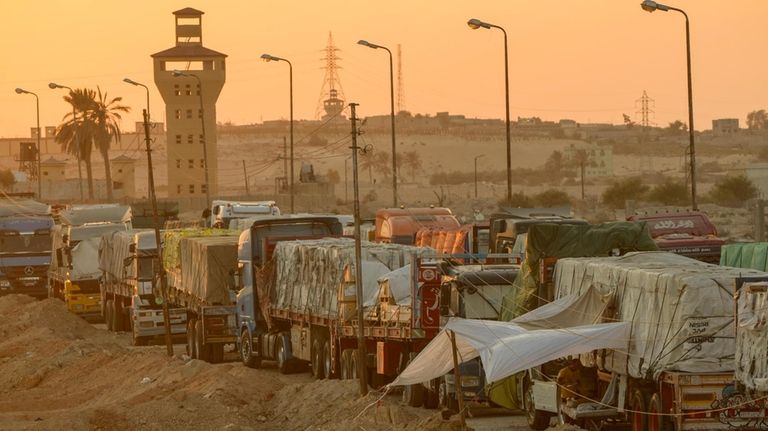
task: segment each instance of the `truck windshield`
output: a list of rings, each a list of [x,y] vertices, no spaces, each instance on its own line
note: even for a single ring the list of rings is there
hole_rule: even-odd
[[[0,231],[0,253],[7,254],[25,254],[32,253],[41,254],[50,253],[51,249],[51,240],[50,231],[46,230],[34,233],[22,234],[17,231],[4,230]]]
[[[154,272],[153,267],[154,258],[150,257],[140,257],[137,262],[138,266],[137,271],[138,279],[143,281],[147,281],[152,280],[154,276]]]

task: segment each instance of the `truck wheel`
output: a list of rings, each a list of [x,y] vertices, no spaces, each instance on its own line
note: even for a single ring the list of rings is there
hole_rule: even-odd
[[[119,317],[117,305],[115,300],[110,300],[111,314],[110,312],[112,330],[115,332],[119,332],[120,331],[119,322]]]
[[[338,374],[336,370],[334,370],[332,356],[331,351],[330,340],[327,338],[323,344],[323,370],[325,377],[329,379],[338,377]]]
[[[407,385],[403,389],[402,399],[403,403],[411,407],[419,407],[423,404],[424,392],[424,387],[421,383],[417,383],[419,384]]]
[[[247,329],[243,329],[241,333],[239,345],[240,357],[243,364],[248,367],[253,368],[261,368],[261,356],[253,356],[252,340]]]
[[[454,412],[458,412],[458,405],[457,401],[448,391],[447,385],[444,379],[441,379],[439,386],[439,407]]]
[[[195,328],[194,332],[195,336],[195,345],[197,353],[198,359],[208,362],[210,362],[210,345],[204,343],[204,336],[202,322],[200,319],[195,322]]]
[[[341,352],[340,359],[340,380],[346,380],[350,379],[350,369],[351,349],[345,349]]]
[[[278,369],[281,374],[288,374],[288,366],[287,353],[286,349],[284,345],[283,337],[279,336],[277,341],[276,354],[277,365]]]
[[[125,329],[124,316],[123,314],[124,312],[121,300],[117,299],[113,300],[114,306],[114,324],[116,332],[123,332]]]
[[[107,300],[106,307],[106,312],[105,321],[108,331],[114,332],[115,331],[113,319],[114,310],[113,305],[113,301],[111,300]]]
[[[224,344],[220,343],[210,344],[209,347],[210,363],[222,363],[224,358]]]
[[[434,379],[428,382],[430,388],[425,388],[424,395],[424,408],[429,409],[437,409],[439,402],[439,383],[438,379]]]
[[[643,393],[640,389],[636,389],[633,393],[630,403],[630,411],[631,427],[632,431],[647,431],[648,427],[646,403],[645,397]]]
[[[195,335],[195,318],[190,318],[187,323],[186,333],[187,343],[186,350],[189,357],[193,359],[197,359],[197,355]]]
[[[662,408],[661,397],[659,393],[654,393],[651,397],[648,403],[648,411],[647,422],[649,431],[666,431],[671,428],[667,422],[666,417],[662,415]]]
[[[323,354],[323,347],[324,343],[320,337],[315,337],[312,344],[311,361],[311,368],[312,374],[316,379],[320,380],[325,377],[323,366],[324,359]]]
[[[536,410],[534,401],[533,390],[533,383],[526,380],[525,385],[525,390],[523,402],[529,427],[535,430],[543,430],[549,427],[550,416],[547,412]]]
[[[349,372],[350,379],[359,379],[358,360],[358,349],[353,349],[350,354],[350,374]]]

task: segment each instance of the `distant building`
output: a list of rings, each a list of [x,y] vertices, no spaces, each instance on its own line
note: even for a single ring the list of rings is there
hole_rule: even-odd
[[[578,123],[574,120],[568,119],[562,119],[557,123],[563,128],[574,128],[579,127]]]
[[[136,159],[131,158],[124,155],[121,155],[111,160],[113,189],[115,198],[131,198],[136,197],[135,170],[135,165]]]
[[[563,155],[566,160],[571,161],[575,160],[578,150],[585,150],[588,154],[590,163],[587,163],[585,167],[585,175],[588,177],[601,177],[613,175],[612,158],[612,147],[608,145],[601,145],[584,143],[578,145],[572,144],[564,150]]]
[[[150,121],[150,134],[161,134],[165,132],[164,122],[158,122]],[[136,133],[142,136],[144,135],[144,121],[136,121],[135,124],[135,133]]]
[[[735,118],[727,118],[723,119],[718,119],[712,120],[712,127],[713,135],[718,136],[725,136],[733,134],[738,133],[739,129],[739,119]]]
[[[216,103],[225,81],[225,54],[204,47],[202,41],[202,11],[191,8],[174,11],[176,31],[176,44],[172,48],[153,54],[155,83],[166,104],[168,197],[180,197],[199,198],[205,196],[209,185],[211,195],[217,196],[218,173],[216,121]],[[175,69],[192,76],[172,76]],[[208,186],[205,181],[206,158],[208,166]],[[204,138],[207,155],[203,153]]]

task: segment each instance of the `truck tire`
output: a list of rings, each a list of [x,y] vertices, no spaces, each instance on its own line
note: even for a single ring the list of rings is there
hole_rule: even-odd
[[[210,362],[210,345],[204,343],[204,335],[202,321],[198,319],[195,323],[195,328],[194,332],[195,336],[195,345],[198,359],[208,362]]]
[[[110,313],[112,330],[115,332],[119,332],[120,331],[119,322],[119,316],[117,308],[117,305],[115,300],[110,300],[110,309],[111,307]]]
[[[406,385],[403,389],[402,399],[403,403],[411,407],[421,407],[423,403],[424,397],[424,387],[421,383],[417,383],[419,384]]]
[[[107,328],[108,331],[113,332],[115,331],[113,319],[114,309],[112,300],[107,300],[106,305],[106,312],[105,321]]]
[[[186,348],[187,354],[191,359],[197,359],[197,354],[195,336],[195,324],[196,320],[194,318],[190,318],[187,323],[186,334],[187,344]]]
[[[526,413],[526,417],[529,427],[534,430],[543,430],[549,427],[550,420],[550,414],[540,410],[536,410],[534,401],[533,390],[533,383],[527,380],[526,379],[524,389],[524,408]]]
[[[424,402],[423,406],[427,409],[437,409],[439,402],[439,379],[434,379],[428,382],[430,388],[425,388],[424,395]]]
[[[340,372],[340,380],[350,380],[350,365],[351,355],[352,349],[345,349],[341,352],[340,359],[340,366],[339,364]]]
[[[281,374],[288,374],[288,362],[287,353],[282,336],[278,336],[276,350],[276,357],[277,365],[278,369]]]
[[[439,406],[440,408],[449,410],[451,412],[458,412],[458,403],[456,399],[453,395],[448,392],[447,384],[442,377],[439,386]]]
[[[332,357],[330,341],[329,339],[325,339],[323,346],[323,352],[322,356],[323,362],[323,370],[324,374],[327,379],[338,378],[338,372],[334,368],[334,362]]]
[[[240,336],[239,345],[240,358],[243,364],[248,367],[253,368],[261,368],[261,356],[253,356],[253,348],[252,339],[248,330],[247,329],[243,329]]]
[[[358,349],[352,349],[350,356],[349,369],[349,373],[350,379],[358,379]]]
[[[647,412],[647,405],[645,395],[641,389],[635,389],[630,402],[630,423],[632,431],[648,431],[648,424],[646,412]]]
[[[121,332],[125,331],[125,327],[124,310],[122,305],[122,301],[118,299],[113,299],[114,309],[114,323],[116,332]]]
[[[322,380],[325,376],[323,366],[324,359],[323,355],[323,351],[324,339],[318,337],[314,337],[312,344],[311,357],[311,367],[312,375],[318,380]]]
[[[222,363],[224,359],[224,344],[220,343],[214,344],[209,344],[209,354],[211,363]]]

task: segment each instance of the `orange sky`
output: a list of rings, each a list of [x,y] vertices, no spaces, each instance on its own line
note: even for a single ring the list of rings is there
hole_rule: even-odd
[[[47,89],[49,80],[73,87],[100,87],[111,95],[120,95],[134,109],[123,126],[131,131],[144,105],[144,91],[120,82],[124,76],[152,85],[152,64],[149,55],[174,45],[173,11],[188,6],[203,10],[204,45],[228,54],[227,81],[217,106],[218,120],[241,124],[288,117],[286,65],[262,62],[258,57],[265,52],[294,61],[295,118],[313,118],[323,78],[320,59],[330,30],[341,52],[341,79],[347,101],[358,102],[361,116],[389,113],[388,63],[386,53],[355,45],[359,38],[394,48],[401,43],[406,107],[410,112],[431,113],[446,111],[474,116],[500,118],[504,116],[502,35],[497,30],[470,30],[465,23],[471,16],[504,26],[510,38],[511,117],[536,115],[546,119],[570,118],[583,122],[621,122],[623,112],[635,117],[635,101],[645,89],[656,102],[654,121],[662,126],[675,119],[687,120],[684,29],[683,16],[672,12],[646,13],[639,8],[640,0],[492,0],[477,2],[450,0],[326,1],[224,0],[210,1],[144,0],[48,0],[4,2],[4,25],[0,27],[3,66],[0,70],[0,137],[27,136],[35,120],[33,97],[13,93],[17,86],[40,94],[41,126],[57,124],[68,109],[61,98],[63,91]],[[712,118],[737,117],[743,124],[747,111],[768,107],[768,58],[763,54],[768,34],[768,0],[678,0],[668,3],[685,9],[691,18],[696,129],[710,128]],[[161,99],[155,91],[151,97],[156,121],[164,121]]]

